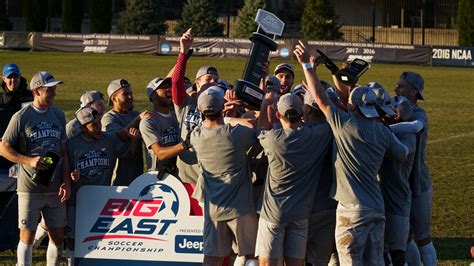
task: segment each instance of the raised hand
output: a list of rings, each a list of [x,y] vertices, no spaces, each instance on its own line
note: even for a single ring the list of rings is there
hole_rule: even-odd
[[[191,47],[193,43],[193,35],[192,28],[190,28],[181,36],[180,41],[180,52],[186,54]]]
[[[295,47],[295,49],[293,52],[297,58],[299,63],[302,64],[311,62],[310,61],[310,56],[308,51],[305,46],[301,40],[299,40],[299,45],[298,43]]]

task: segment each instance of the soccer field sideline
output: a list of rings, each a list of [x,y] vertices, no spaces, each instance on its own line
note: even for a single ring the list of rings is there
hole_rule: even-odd
[[[425,77],[426,102],[420,102],[428,114],[430,121],[430,137],[427,148],[427,161],[433,180],[434,191],[433,222],[432,228],[440,262],[467,264],[470,260],[469,247],[474,244],[474,229],[470,212],[474,198],[474,166],[472,158],[474,111],[470,107],[474,98],[474,76],[471,68],[441,68],[401,65],[384,65],[374,64],[371,68],[361,79],[361,84],[376,80],[383,85],[393,97],[393,89],[400,73],[407,70],[418,72]],[[108,83],[114,78],[125,78],[133,85],[136,101],[136,109],[143,110],[152,106],[145,98],[145,86],[152,77],[165,75],[174,64],[176,56],[112,55],[61,53],[19,52],[2,51],[0,55],[0,64],[17,63],[28,80],[39,70],[49,70],[56,78],[66,82],[58,87],[57,105],[65,111],[68,119],[72,118],[79,105],[79,96],[86,90],[99,90],[105,93]],[[245,63],[245,59],[226,59],[203,57],[192,57],[189,62],[187,74],[192,80],[199,66],[207,64],[215,65],[219,69],[221,77],[232,83],[241,77]],[[303,77],[301,67],[295,65],[296,83]],[[320,75],[323,80],[330,80],[329,72],[322,67]],[[272,69],[278,62],[271,62]],[[5,255],[0,253],[0,262]]]

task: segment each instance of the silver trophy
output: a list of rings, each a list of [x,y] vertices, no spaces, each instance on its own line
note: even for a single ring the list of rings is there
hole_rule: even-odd
[[[241,99],[244,107],[255,110],[259,110],[264,96],[264,92],[259,87],[260,82],[262,77],[264,64],[268,61],[270,51],[277,51],[277,45],[274,41],[276,37],[282,35],[285,23],[272,13],[259,8],[255,20],[258,25],[257,31],[253,33],[250,39],[252,42],[251,50],[243,74],[243,78],[236,81],[234,87],[238,98]],[[272,39],[267,35],[273,35]]]

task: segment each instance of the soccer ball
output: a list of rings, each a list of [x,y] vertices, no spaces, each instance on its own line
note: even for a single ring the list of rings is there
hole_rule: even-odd
[[[167,185],[162,183],[155,183],[144,187],[140,193],[138,198],[143,200],[146,199],[162,199],[163,203],[160,208],[158,212],[161,215],[165,216],[172,215],[171,217],[176,217],[178,213],[179,209],[179,199],[177,194],[174,189]]]

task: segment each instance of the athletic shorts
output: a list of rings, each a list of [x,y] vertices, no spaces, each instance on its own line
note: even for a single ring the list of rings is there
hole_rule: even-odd
[[[409,217],[402,216],[385,213],[386,220],[385,225],[385,239],[386,251],[401,250],[406,251],[406,247],[408,239],[409,231]]]
[[[335,235],[337,251],[339,256],[339,261],[340,265],[384,265],[383,250],[384,252],[384,213],[374,209],[357,205],[348,204],[344,205],[339,202],[336,213],[336,228]]]
[[[414,240],[417,241],[432,237],[430,228],[431,222],[432,197],[433,196],[431,187],[429,190],[420,193],[417,198],[412,198],[410,221],[414,236]]]
[[[316,213],[313,213],[309,220],[308,238],[307,247],[307,261],[314,265],[328,265],[331,258],[331,255],[335,249],[335,235],[336,213],[336,209],[332,209],[328,210],[323,210]]]
[[[287,223],[277,224],[271,223],[261,218],[259,219],[258,228],[256,250],[256,255],[266,259],[275,259],[283,257],[297,259],[304,259],[305,257],[308,232],[308,219],[305,219]]]
[[[229,256],[233,251],[240,256],[253,255],[255,251],[255,244],[257,231],[258,217],[256,213],[249,213],[231,220],[223,221],[212,221],[211,219],[205,218],[204,225],[203,248],[203,252],[205,256],[222,257]]]
[[[72,206],[68,205],[66,206],[67,220],[67,225],[65,229],[66,237],[70,239],[75,239],[75,226],[76,210],[76,206]]]
[[[64,203],[61,203],[57,194],[24,193],[18,193],[18,227],[21,229],[28,229],[36,232],[36,229],[41,217],[43,217],[45,224],[48,228],[60,228],[65,227],[67,223],[66,218],[66,208]]]

